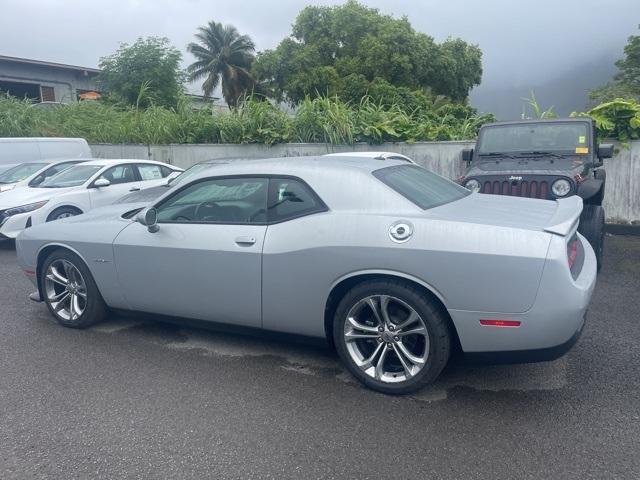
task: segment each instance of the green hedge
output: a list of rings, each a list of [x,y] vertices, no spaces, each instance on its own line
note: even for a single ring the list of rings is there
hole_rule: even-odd
[[[154,144],[181,143],[258,143],[269,144],[289,142],[327,142],[335,144],[401,142],[473,139],[482,123],[495,120],[493,115],[478,115],[474,109],[465,105],[449,104],[407,111],[398,104],[386,105],[365,97],[356,105],[329,98],[306,99],[291,114],[269,102],[250,98],[244,101],[238,109],[226,112],[212,111],[207,108],[194,108],[188,98],[181,98],[176,108],[153,106],[143,109],[100,102],[83,102],[46,108],[3,95],[0,99],[0,137],[27,136],[50,136],[83,137],[90,143],[131,143]]]

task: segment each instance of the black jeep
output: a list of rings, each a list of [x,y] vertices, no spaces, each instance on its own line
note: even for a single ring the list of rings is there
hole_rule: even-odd
[[[475,192],[536,198],[553,200],[578,194],[584,200],[584,208],[580,220],[579,230],[593,246],[600,268],[602,260],[604,233],[604,211],[602,205],[605,189],[606,174],[603,165],[603,159],[612,157],[613,144],[598,144],[594,122],[589,118],[555,119],[528,120],[487,124],[481,127],[475,149],[465,149],[461,155],[468,167],[460,180],[461,184]]]

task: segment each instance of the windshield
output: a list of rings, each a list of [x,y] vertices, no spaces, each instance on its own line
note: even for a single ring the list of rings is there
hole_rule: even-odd
[[[27,163],[18,165],[7,170],[0,174],[0,184],[6,184],[15,183],[23,180],[27,178],[47,165],[47,163]]]
[[[552,123],[529,123],[493,126],[485,127],[481,130],[478,142],[478,152],[480,156],[498,153],[507,153],[518,154],[536,152],[550,152],[580,154],[588,154],[589,127],[587,123],[568,122],[564,123],[554,122]]]
[[[416,165],[398,165],[377,170],[373,172],[374,176],[418,206],[423,209],[428,209],[463,198],[472,192],[453,182]]]
[[[201,164],[196,164],[192,166],[183,172],[179,175],[175,177],[170,181],[170,185],[172,186],[177,184],[196,175],[202,171],[212,166],[212,164],[208,163],[199,163]]]
[[[41,183],[38,187],[45,188],[61,188],[78,186],[83,184],[88,180],[104,166],[98,165],[76,165],[48,178]]]

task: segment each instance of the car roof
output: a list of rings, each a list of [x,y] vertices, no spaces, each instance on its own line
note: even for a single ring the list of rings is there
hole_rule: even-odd
[[[329,156],[304,156],[302,157],[290,157],[259,159],[236,159],[241,161],[229,162],[216,165],[215,169],[216,175],[232,175],[236,174],[243,175],[249,174],[264,175],[270,175],[301,176],[321,170],[328,173],[334,171],[341,172],[371,172],[387,166],[400,165],[408,165],[405,160],[366,158],[355,156],[342,156],[338,158]],[[198,176],[210,176],[211,169],[206,169]]]
[[[197,173],[184,184],[180,183],[178,188],[186,188],[190,185],[208,178],[235,176],[260,177],[268,176],[283,177],[298,177],[309,185],[331,209],[337,209],[361,211],[392,211],[396,214],[410,215],[416,211],[423,212],[418,207],[374,177],[371,172],[384,168],[397,166],[407,168],[421,168],[404,160],[369,158],[354,156],[305,156],[261,159],[247,159],[216,165]],[[159,201],[172,194],[170,189]]]
[[[381,151],[364,151],[360,152],[340,152],[323,155],[329,157],[347,157],[372,158],[382,160],[388,159],[394,157],[406,160],[413,163],[413,160],[409,157],[400,153],[395,152]]]
[[[151,160],[131,159],[94,159],[86,159],[83,165],[87,165],[108,166],[115,165],[127,163],[142,163],[158,165],[164,165],[171,166],[164,163]],[[178,168],[177,166],[173,168]]]
[[[510,121],[488,123],[483,125],[482,127],[500,126],[509,125],[527,124],[550,123],[577,123],[581,122],[592,123],[593,121],[591,117],[565,117],[563,118],[555,118],[533,119],[529,119]]]

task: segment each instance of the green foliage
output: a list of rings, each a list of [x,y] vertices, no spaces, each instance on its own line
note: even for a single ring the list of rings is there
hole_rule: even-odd
[[[586,112],[577,113],[577,112],[572,113],[572,116],[589,116],[593,118],[596,123],[598,134],[600,138],[611,138],[618,139],[624,144],[631,140],[640,139],[640,104],[636,101],[620,99],[601,104]]]
[[[223,25],[211,20],[205,27],[199,27],[195,36],[198,42],[188,44],[187,49],[197,60],[188,67],[189,79],[193,81],[204,79],[202,86],[205,96],[209,97],[220,83],[221,84],[223,97],[230,107],[236,107],[238,103],[246,93],[254,89],[255,83],[250,71],[254,58],[255,45],[249,36],[240,34],[233,25]]]
[[[431,37],[414,30],[406,17],[399,19],[380,14],[377,9],[368,8],[353,0],[349,0],[345,4],[337,6],[308,6],[301,11],[293,26],[292,35],[281,41],[277,48],[260,53],[253,65],[253,75],[267,85],[278,101],[287,101],[293,105],[300,103],[308,96],[337,96],[345,101],[358,101],[365,93],[380,101],[374,91],[382,86],[404,88],[401,94],[431,90],[436,95],[445,95],[456,101],[464,101],[472,87],[480,83],[482,71],[480,49],[458,39],[449,39],[438,46]]]
[[[553,111],[553,105],[545,110],[542,108],[537,100],[533,91],[530,91],[530,98],[522,98],[526,103],[533,114],[533,118],[542,119],[557,118],[557,114]]]
[[[628,42],[624,49],[624,58],[618,60],[615,64],[618,70],[613,80],[609,82],[605,85],[589,92],[589,96],[592,101],[596,103],[607,103],[619,99],[623,99],[640,101],[640,35],[633,35],[628,38]]]
[[[92,143],[131,143],[154,144],[185,143],[261,143],[269,145],[286,142],[324,142],[334,144],[429,141],[434,140],[458,140],[474,138],[481,124],[495,120],[491,115],[479,116],[473,108],[459,104],[442,103],[436,98],[423,108],[407,109],[403,103],[377,100],[366,95],[357,103],[349,103],[337,98],[322,96],[305,98],[292,115],[260,97],[244,97],[234,109],[223,111],[194,108],[188,97],[180,96],[173,107],[152,104],[147,108],[104,102],[84,102],[44,109],[27,101],[0,95],[0,136],[50,136],[81,137]],[[139,93],[144,96],[144,87]]]
[[[97,76],[97,81],[108,98],[118,102],[145,107],[152,104],[167,106],[175,106],[183,88],[184,74],[180,69],[181,53],[170,44],[168,38],[149,37],[145,39],[141,38],[131,45],[123,43],[115,53],[100,59],[101,73]]]

